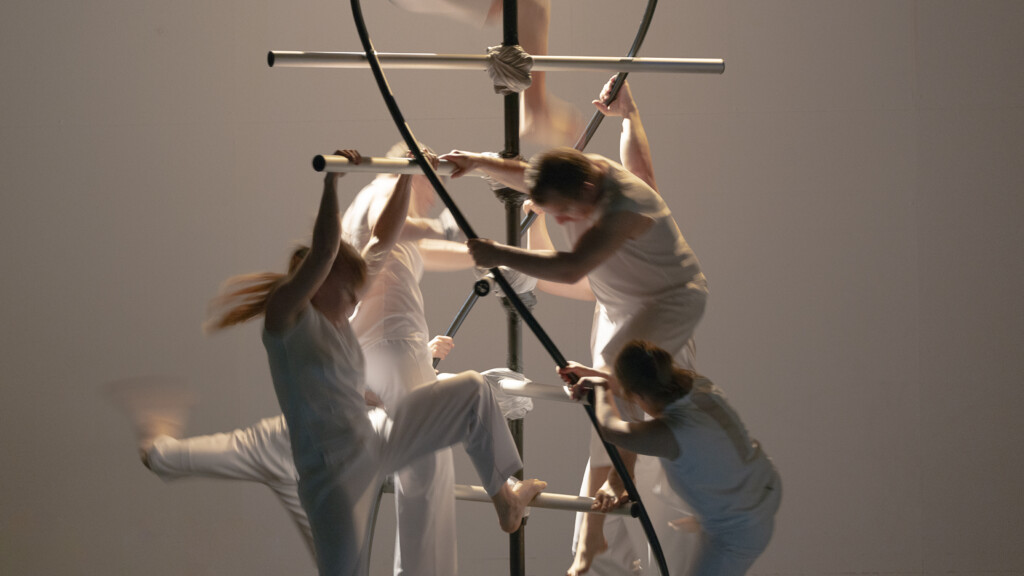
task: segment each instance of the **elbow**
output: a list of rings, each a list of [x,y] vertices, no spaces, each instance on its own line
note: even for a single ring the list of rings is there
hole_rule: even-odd
[[[566,259],[557,269],[555,281],[566,284],[574,284],[586,277],[590,269],[581,262]]]

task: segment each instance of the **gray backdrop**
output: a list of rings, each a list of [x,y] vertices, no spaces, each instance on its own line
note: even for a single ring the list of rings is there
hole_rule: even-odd
[[[785,498],[773,544],[753,569],[756,574],[1023,574],[1022,341],[1021,262],[1024,167],[1024,2],[991,0],[697,0],[661,3],[643,55],[726,58],[727,73],[717,76],[634,75],[631,80],[650,135],[658,183],[710,278],[712,297],[698,336],[699,368],[724,388],[785,477]],[[292,242],[308,238],[321,187],[309,158],[344,146],[378,154],[398,138],[368,71],[269,69],[267,50],[355,50],[359,47],[347,2],[164,2],[13,0],[0,6],[0,248],[4,270],[0,301],[0,574],[309,574],[314,565],[272,494],[259,486],[196,480],[164,485],[137,462],[128,423],[98,392],[105,381],[148,374],[181,376],[201,394],[187,431],[204,434],[244,425],[277,411],[256,323],[207,338],[200,331],[206,303],[226,276],[282,268]],[[483,72],[392,72],[391,83],[417,136],[440,150],[501,148],[501,106]],[[624,55],[643,11],[643,1],[564,0],[553,7],[551,52],[572,55]],[[577,491],[589,426],[579,408],[541,405],[526,420],[526,473],[549,480],[552,492]],[[477,30],[367,0],[365,12],[379,51],[478,53],[501,38],[497,28]],[[465,575],[503,573],[507,546],[488,505],[459,504],[460,564]],[[503,312],[488,298],[472,314],[447,365],[451,369],[493,367],[505,362]],[[528,574],[560,574],[568,564],[572,516],[535,510],[528,528]],[[567,357],[586,361],[591,306],[545,298],[535,311]],[[442,331],[470,288],[470,274],[428,275],[424,287],[432,329]],[[501,207],[477,181],[455,185],[452,193],[482,235],[503,238]],[[552,91],[586,109],[608,74],[578,72],[551,76]],[[377,539],[374,574],[387,574],[393,526],[388,508]],[[524,344],[528,374],[547,379],[553,364],[529,335]],[[619,122],[607,122],[590,150],[615,155]],[[343,182],[348,195],[369,178],[351,175]],[[462,454],[458,480],[476,481]]]

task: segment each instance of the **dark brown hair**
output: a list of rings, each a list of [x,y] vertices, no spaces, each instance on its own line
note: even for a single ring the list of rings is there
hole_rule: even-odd
[[[583,184],[595,178],[598,171],[593,163],[581,152],[569,147],[558,147],[534,156],[524,174],[525,181],[530,190],[531,199],[541,206],[549,201],[554,193],[572,200],[578,200]]]
[[[690,393],[695,376],[693,372],[676,366],[671,355],[667,352],[651,343],[643,340],[632,340],[619,352],[614,364],[614,374],[619,381],[626,396],[638,396],[658,405],[664,406]]]

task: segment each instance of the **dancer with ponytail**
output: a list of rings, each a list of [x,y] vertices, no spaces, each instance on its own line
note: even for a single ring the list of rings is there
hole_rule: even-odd
[[[364,397],[364,356],[348,319],[397,242],[408,213],[411,176],[401,176],[375,224],[369,241],[361,252],[342,241],[336,185],[339,174],[327,175],[309,250],[293,256],[294,269],[287,275],[252,275],[230,281],[221,302],[228,309],[212,326],[218,329],[264,315],[263,338],[278,400],[288,426],[300,500],[308,516],[320,575],[366,575],[369,557],[366,550],[370,510],[382,477],[437,449],[463,442],[496,509],[500,527],[508,533],[517,530],[529,502],[547,485],[534,479],[510,485],[508,478],[523,466],[490,389],[478,373],[466,371],[448,380],[412,391],[389,419],[368,417]],[[355,150],[337,151],[357,164],[361,158]]]

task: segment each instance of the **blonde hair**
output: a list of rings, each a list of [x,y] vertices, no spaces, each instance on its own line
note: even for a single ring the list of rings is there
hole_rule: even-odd
[[[666,405],[690,392],[696,373],[676,366],[671,355],[664,350],[647,341],[633,340],[622,349],[616,358],[614,365],[614,372],[626,396],[638,396],[662,406]]]
[[[309,252],[309,247],[300,245],[291,253],[287,274],[268,272],[234,276],[224,282],[218,294],[209,304],[208,319],[204,324],[204,331],[210,333],[243,323],[265,313],[267,302],[271,293],[291,274],[296,270]]]

